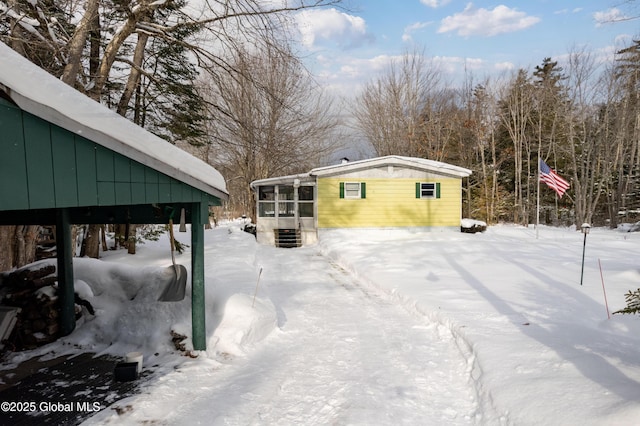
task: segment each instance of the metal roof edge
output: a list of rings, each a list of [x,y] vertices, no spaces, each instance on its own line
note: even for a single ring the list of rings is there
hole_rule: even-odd
[[[447,163],[414,157],[408,157],[393,155],[378,157],[322,167],[312,169],[310,174],[318,176],[334,175],[346,172],[389,165],[396,165],[415,168],[423,170],[433,171],[439,173],[453,175],[459,177],[466,177],[472,174],[471,170]]]
[[[281,176],[256,180],[251,182],[249,186],[253,191],[258,186],[268,185],[273,184],[284,183],[289,181],[293,181],[296,179],[305,179],[314,177],[309,173],[304,173],[300,174]]]

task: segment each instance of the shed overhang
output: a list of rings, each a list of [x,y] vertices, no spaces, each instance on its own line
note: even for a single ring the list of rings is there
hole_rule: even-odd
[[[4,97],[16,104],[19,108],[75,134],[79,135],[108,149],[121,154],[144,165],[184,183],[223,200],[229,199],[224,179],[218,171],[201,160],[144,129],[90,98],[70,87],[30,62],[4,44],[0,43],[0,91],[4,92]]]

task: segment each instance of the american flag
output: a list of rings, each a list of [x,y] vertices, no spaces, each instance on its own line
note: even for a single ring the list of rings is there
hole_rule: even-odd
[[[570,185],[566,180],[561,177],[552,169],[540,158],[540,180],[545,183],[559,195],[560,199],[564,193],[570,186]]]

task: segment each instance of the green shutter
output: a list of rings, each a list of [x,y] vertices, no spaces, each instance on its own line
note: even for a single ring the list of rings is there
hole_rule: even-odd
[[[366,184],[365,182],[361,182],[361,198],[364,199],[366,198]]]
[[[341,199],[344,198],[344,182],[340,182],[339,185],[339,196]]]
[[[440,183],[436,183],[436,197],[437,199],[441,198],[441,187]]]
[[[420,182],[416,182],[415,185],[415,195],[417,199],[421,198],[421,186]]]

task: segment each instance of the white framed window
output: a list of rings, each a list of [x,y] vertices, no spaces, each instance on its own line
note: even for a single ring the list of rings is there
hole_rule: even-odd
[[[340,198],[351,199],[362,199],[366,198],[366,182],[340,182]]]
[[[361,187],[359,182],[345,182],[345,198],[360,198],[360,191]]]
[[[416,184],[416,198],[427,199],[435,199],[440,198],[440,183],[434,182],[420,182]]]

